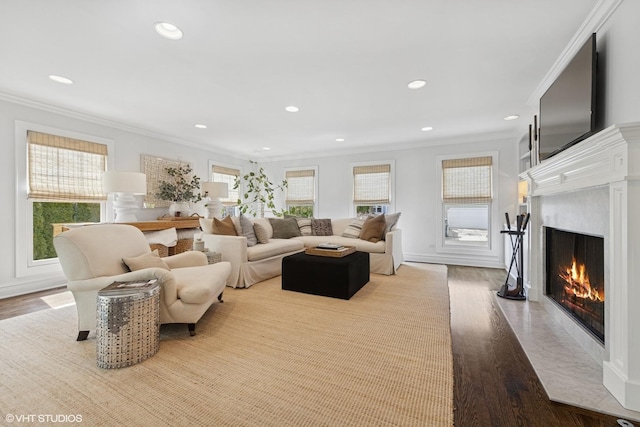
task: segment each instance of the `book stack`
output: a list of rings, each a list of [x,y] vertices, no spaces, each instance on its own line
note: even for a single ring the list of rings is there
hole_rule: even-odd
[[[318,249],[335,250],[340,250],[344,248],[344,246],[343,245],[327,243],[322,243],[317,246]]]
[[[99,295],[122,294],[143,292],[150,289],[157,283],[157,279],[149,279],[151,280],[128,281],[116,281],[104,288],[99,291]]]

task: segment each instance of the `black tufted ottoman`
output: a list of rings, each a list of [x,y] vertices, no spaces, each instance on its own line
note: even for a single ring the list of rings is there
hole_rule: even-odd
[[[368,252],[358,252],[338,258],[324,256],[310,255],[302,252],[282,258],[282,289],[343,299],[349,299],[369,281],[370,264]]]

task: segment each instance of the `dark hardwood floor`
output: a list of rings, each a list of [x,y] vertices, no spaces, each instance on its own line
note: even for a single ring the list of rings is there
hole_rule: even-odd
[[[451,299],[451,320],[454,363],[454,424],[461,427],[474,426],[538,426],[542,427],[619,426],[617,418],[550,401],[520,345],[500,309],[495,303],[493,294],[504,282],[506,275],[505,270],[454,266],[449,266],[449,284]]]
[[[498,290],[505,277],[505,270],[454,266],[449,266],[449,282],[451,297],[451,319],[454,362],[454,424],[459,427],[474,426],[485,427],[538,426],[542,427],[619,426],[617,418],[549,401],[543,388],[501,311],[494,303],[492,293]],[[64,292],[65,287],[32,294],[0,300],[0,320],[49,308],[41,298]]]

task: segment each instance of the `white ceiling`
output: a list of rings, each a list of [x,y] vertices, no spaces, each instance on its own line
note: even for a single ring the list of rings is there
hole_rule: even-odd
[[[7,97],[29,100],[115,122],[176,141],[230,153],[247,158],[310,155],[377,147],[423,145],[468,139],[470,135],[490,134],[520,136],[528,129],[533,109],[527,102],[595,6],[595,0],[137,0],[0,0],[0,91]],[[153,29],[157,21],[169,21],[184,30],[183,40],[173,41],[161,38]],[[76,82],[71,87],[48,80],[50,74],[62,75]],[[427,86],[418,90],[407,89],[408,81],[425,78]],[[290,104],[300,107],[299,113],[288,113],[283,109]],[[521,119],[506,122],[502,117],[520,113]],[[195,123],[207,124],[207,130],[195,129]],[[435,128],[430,132],[420,131],[425,125]]]

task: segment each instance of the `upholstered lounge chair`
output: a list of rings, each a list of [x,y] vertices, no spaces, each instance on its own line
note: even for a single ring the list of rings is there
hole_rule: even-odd
[[[160,323],[187,323],[191,334],[195,335],[195,324],[217,299],[222,303],[222,293],[231,270],[230,262],[222,262],[209,265],[205,254],[201,252],[191,251],[163,258],[154,257],[143,233],[137,227],[121,224],[102,224],[71,229],[54,237],[54,245],[65,275],[68,281],[67,286],[72,293],[76,302],[78,317],[78,341],[86,339],[90,331],[96,328],[96,305],[98,291],[115,281],[143,280],[157,278],[161,284],[160,303]],[[149,263],[157,265],[159,260],[166,264],[165,268],[156,267],[142,268]],[[127,259],[129,265],[138,264],[131,271],[122,259]]]

